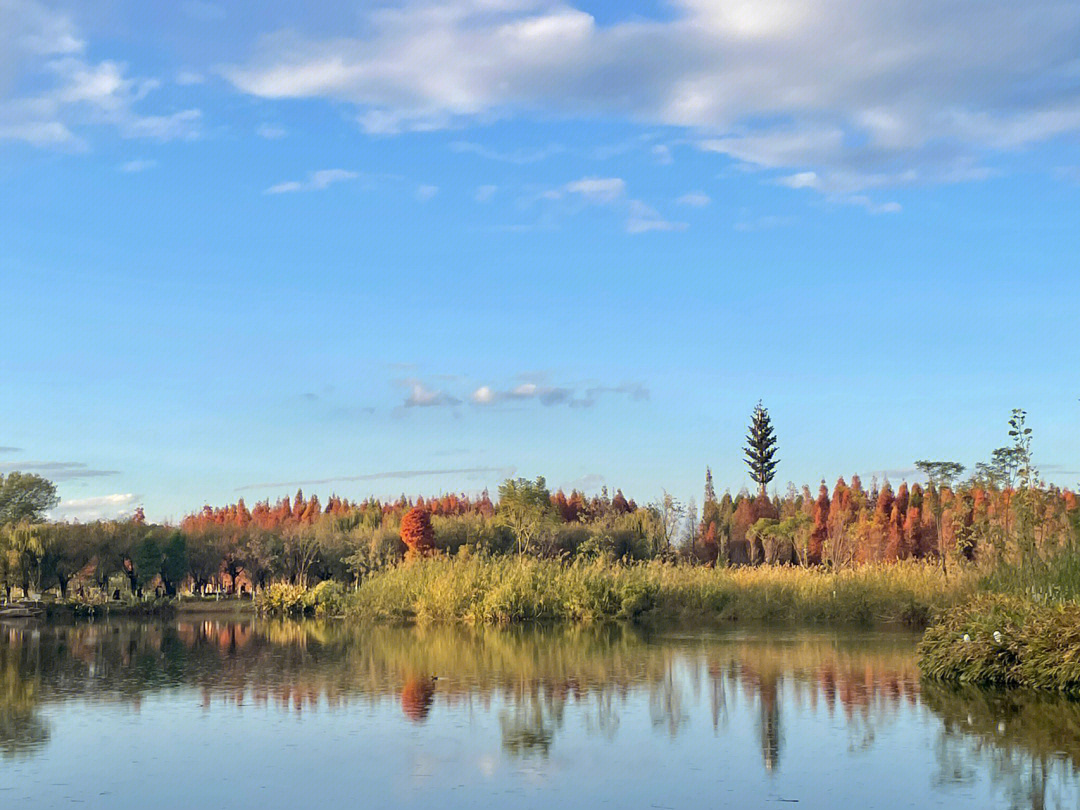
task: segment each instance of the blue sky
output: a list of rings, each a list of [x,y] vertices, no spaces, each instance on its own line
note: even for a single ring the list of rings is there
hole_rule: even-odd
[[[351,496],[492,489],[506,474],[546,475],[552,485],[617,486],[643,502],[669,492],[698,500],[706,464],[721,488],[747,484],[739,449],[750,411],[760,397],[772,411],[781,443],[778,484],[890,472],[894,481],[923,456],[975,463],[1004,442],[1009,409],[1027,407],[1045,477],[1067,486],[1080,480],[1077,250],[1080,239],[1080,6],[1059,2],[911,2],[687,0],[639,4],[516,0],[402,0],[396,3],[56,2],[0,0],[0,470],[37,470],[59,481],[63,515],[86,519],[144,505],[150,518],[177,518],[200,505],[305,491]]]

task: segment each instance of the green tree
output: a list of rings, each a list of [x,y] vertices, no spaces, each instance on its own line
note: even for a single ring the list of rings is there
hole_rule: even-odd
[[[50,481],[36,474],[14,471],[5,476],[0,473],[0,526],[24,521],[34,523],[43,521],[45,512],[59,503],[55,485]]]
[[[773,480],[779,460],[774,458],[777,448],[777,441],[768,412],[759,401],[753,412],[747,436],[747,443],[745,448],[746,462],[750,469],[751,477],[759,486],[762,495],[766,494],[768,484]]]
[[[524,478],[508,479],[499,488],[499,502],[496,514],[499,521],[510,529],[515,538],[519,555],[531,550],[534,544],[543,539],[555,526],[557,521],[550,494],[543,476],[538,476],[534,482]]]
[[[943,572],[947,574],[946,552],[943,541],[942,532],[942,526],[943,504],[941,491],[942,487],[949,487],[956,478],[963,474],[965,467],[957,462],[920,460],[915,462],[915,467],[926,476],[928,481],[927,493],[929,497],[931,512],[934,518],[938,546]]]
[[[178,585],[188,571],[187,541],[182,533],[175,531],[162,540],[154,532],[147,534],[135,548],[132,558],[139,588],[146,587],[158,576],[166,596],[176,596]]]
[[[41,576],[43,583],[55,583],[59,588],[61,599],[66,599],[70,580],[94,559],[94,547],[91,541],[92,526],[66,523],[53,523],[38,528],[42,539]]]

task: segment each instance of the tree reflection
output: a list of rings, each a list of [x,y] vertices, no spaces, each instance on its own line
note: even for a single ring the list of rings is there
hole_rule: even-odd
[[[547,757],[557,745],[570,712],[586,734],[614,739],[629,700],[643,701],[656,733],[676,739],[690,726],[702,723],[725,735],[733,716],[752,717],[763,768],[777,774],[792,740],[785,740],[788,715],[821,712],[847,731],[852,750],[873,748],[880,730],[916,703],[927,707],[942,723],[937,748],[938,772],[927,776],[941,785],[968,782],[987,772],[1018,807],[1052,806],[1057,786],[1074,781],[1080,757],[1080,704],[1059,697],[940,689],[920,685],[910,636],[835,634],[807,631],[777,635],[764,631],[654,637],[628,626],[494,629],[362,627],[331,622],[181,621],[152,623],[122,622],[6,627],[0,637],[0,756],[32,755],[60,731],[42,721],[41,706],[72,699],[138,706],[148,695],[167,690],[194,690],[207,712],[248,707],[295,713],[358,703],[391,706],[403,722],[424,724],[438,706],[457,712],[478,710],[497,718],[506,757]]]
[[[1010,807],[1039,809],[1063,805],[1063,797],[1054,795],[1059,786],[1076,785],[1080,766],[1080,703],[1062,696],[1017,690],[985,690],[974,688],[953,688],[927,683],[923,696],[924,701],[942,720],[942,729],[937,748],[939,771],[935,778],[943,782],[968,782],[973,780],[981,764],[1009,799]]]

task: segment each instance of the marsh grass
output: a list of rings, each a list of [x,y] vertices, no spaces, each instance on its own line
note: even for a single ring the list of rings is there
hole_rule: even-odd
[[[976,578],[970,573],[955,574],[946,579],[936,566],[917,562],[834,571],[787,567],[716,569],[656,562],[624,564],[601,560],[569,562],[528,558],[437,558],[414,561],[373,575],[347,601],[346,616],[363,621],[462,622],[472,624],[510,624],[533,621],[588,622],[618,619],[671,618],[706,618],[774,622],[876,623],[893,621],[922,626],[940,609],[957,604],[972,592]]]
[[[920,670],[928,677],[945,682],[1075,692],[1080,691],[1080,606],[1074,603],[1044,604],[1025,596],[984,595],[940,616],[926,631],[918,649]]]

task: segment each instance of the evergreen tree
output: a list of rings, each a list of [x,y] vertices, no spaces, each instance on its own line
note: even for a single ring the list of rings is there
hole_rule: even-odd
[[[775,469],[779,460],[774,458],[777,448],[777,441],[768,412],[759,401],[753,412],[752,419],[747,436],[747,444],[745,449],[746,461],[750,469],[752,479],[759,484],[761,493],[766,493],[767,486],[775,477]]]
[[[714,487],[713,476],[711,472],[711,468],[707,467],[705,483],[704,502],[708,503],[717,502],[717,497],[716,492]]]

